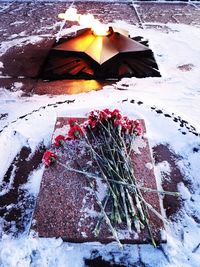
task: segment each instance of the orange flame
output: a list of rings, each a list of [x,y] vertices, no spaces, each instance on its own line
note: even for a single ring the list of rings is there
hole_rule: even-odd
[[[100,22],[99,20],[95,19],[93,15],[92,14],[82,15],[77,13],[77,10],[78,9],[70,7],[72,8],[67,9],[65,13],[61,13],[57,16],[61,19],[64,19],[65,21],[69,20],[70,21],[75,21],[79,22],[80,25],[91,28],[95,35],[101,35],[105,36],[109,34],[109,30],[108,26],[105,25]]]

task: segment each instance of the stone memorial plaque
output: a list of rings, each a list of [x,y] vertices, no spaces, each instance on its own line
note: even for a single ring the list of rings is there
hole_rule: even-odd
[[[45,169],[42,180],[39,194],[37,200],[31,228],[37,232],[40,237],[61,237],[63,240],[71,242],[81,242],[98,241],[104,243],[108,243],[114,240],[110,230],[104,219],[99,235],[95,236],[93,231],[101,214],[100,209],[96,201],[94,193],[89,184],[88,179],[85,175],[66,170],[64,167],[56,163],[50,167]],[[134,152],[131,156],[136,178],[139,185],[153,189],[157,189],[151,153],[148,141],[145,135],[146,130],[144,121],[140,120],[143,130],[144,136],[139,138],[136,142]],[[79,140],[66,142],[65,147],[58,148],[56,152],[60,162],[75,169],[82,169],[86,166],[90,167],[93,165],[91,157],[88,155],[84,141]],[[146,243],[151,242],[147,227],[138,234],[134,230],[131,234],[123,224],[116,229],[121,243]],[[161,237],[161,231],[163,228],[163,222],[151,211],[149,211],[150,217],[150,222],[154,239],[158,242],[164,242]],[[160,200],[157,193],[143,192],[145,200],[160,213]],[[58,118],[55,127],[54,136],[67,133],[68,129],[67,125],[69,118]],[[98,196],[101,200],[105,197],[106,191],[106,184],[101,180],[96,180],[96,191]],[[83,118],[78,121],[83,122]],[[94,166],[94,172],[96,171]]]

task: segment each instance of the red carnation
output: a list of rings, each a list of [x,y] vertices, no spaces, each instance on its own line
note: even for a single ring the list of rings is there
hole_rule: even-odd
[[[102,111],[101,110],[98,114],[98,120],[101,121],[105,120],[107,118],[107,114]]]
[[[57,156],[52,152],[48,150],[44,153],[43,158],[42,160],[46,167],[48,167],[52,164],[56,162]]]
[[[95,128],[97,123],[97,121],[96,120],[88,119],[90,120],[86,121],[85,125],[87,126],[85,127],[90,126],[91,128]]]
[[[136,127],[140,126],[140,122],[137,120],[135,120],[134,123]]]
[[[100,111],[98,110],[94,110],[96,111],[91,111],[89,114],[88,119],[97,120],[98,119],[98,115]]]
[[[91,111],[89,114],[88,119],[84,124],[85,129],[87,126],[88,126],[92,128],[95,128],[98,120],[99,114],[100,111],[98,110],[94,110],[96,111]]]
[[[137,120],[133,121],[129,121],[131,122],[131,127],[129,131],[131,135],[131,133],[132,133],[136,135],[137,136],[143,135],[142,134],[142,128],[140,122]]]
[[[122,127],[123,124],[122,120],[116,119],[114,122],[114,126],[118,126],[121,125]]]
[[[75,118],[71,118],[70,117],[69,122],[70,127],[72,127],[76,125],[77,123],[77,119]]]
[[[79,138],[83,137],[83,132],[80,126],[78,125],[74,125],[76,126],[71,127],[68,133],[68,137],[67,138],[71,140],[81,139]]]
[[[110,110],[108,108],[103,110],[102,109],[101,115],[102,119],[106,119],[111,118],[112,115],[110,114],[112,114]]]
[[[127,130],[128,128],[130,135],[132,133],[136,126],[135,123],[135,121],[131,120],[130,119],[127,123],[128,127],[127,125]]]
[[[136,129],[136,135],[138,136],[142,135],[142,128],[138,126]]]
[[[111,111],[107,108],[102,111],[107,114],[111,114]]]
[[[55,143],[54,143],[56,147],[63,146],[65,139],[66,138],[62,135],[58,135],[54,140]]]
[[[122,116],[119,110],[117,109],[116,109],[112,111],[111,114],[112,118],[119,120],[123,117]]]

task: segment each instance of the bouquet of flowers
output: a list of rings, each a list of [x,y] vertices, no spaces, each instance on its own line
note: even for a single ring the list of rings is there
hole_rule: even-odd
[[[66,136],[58,135],[54,141],[55,147],[64,146],[65,142],[73,140],[83,139],[85,142],[94,164],[99,169],[99,175],[87,171],[83,169],[75,169],[60,162],[56,154],[48,150],[44,155],[43,160],[46,166],[49,166],[56,162],[66,168],[67,170],[83,174],[87,177],[89,185],[93,190],[96,200],[101,212],[101,214],[94,230],[94,234],[98,235],[101,229],[101,223],[105,220],[109,227],[115,240],[121,245],[120,241],[117,234],[117,227],[122,224],[126,224],[127,229],[131,233],[134,229],[138,234],[145,226],[148,229],[153,245],[156,246],[151,229],[149,218],[149,209],[161,219],[163,219],[161,215],[144,199],[142,192],[164,193],[177,195],[177,192],[162,192],[152,189],[143,187],[138,184],[134,174],[134,170],[131,157],[133,154],[133,145],[136,139],[142,135],[142,129],[138,120],[131,120],[127,117],[122,115],[120,111],[116,109],[112,111],[108,109],[103,110],[97,110],[90,112],[87,120],[82,124],[78,124],[77,119],[70,119],[69,124],[70,128]],[[96,179],[100,179],[107,185],[107,193],[105,198],[101,202],[96,191],[95,182]]]

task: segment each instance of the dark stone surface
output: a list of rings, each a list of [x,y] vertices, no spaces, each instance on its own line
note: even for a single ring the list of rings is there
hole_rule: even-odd
[[[42,237],[60,237],[64,240],[74,242],[78,242],[99,241],[103,243],[111,242],[113,239],[106,223],[103,223],[99,236],[96,238],[92,232],[97,222],[97,218],[92,216],[90,212],[93,214],[100,212],[94,196],[90,189],[88,192],[89,185],[85,176],[77,173],[68,171],[58,164],[46,169],[44,173],[34,215],[32,228]],[[144,164],[153,163],[147,138],[143,139],[146,146],[140,149],[140,156],[132,155],[133,164],[137,181],[145,187],[156,189],[156,182],[153,169],[147,168]],[[79,165],[84,166],[92,159],[82,152],[86,144],[78,141],[75,142],[69,141],[65,149],[58,149],[59,161],[68,164],[72,167],[80,169]],[[140,233],[138,238],[134,238],[134,233],[129,236],[121,236],[120,240],[124,243],[146,243],[150,241],[147,228]],[[150,211],[150,218],[153,234],[156,241],[161,242],[160,229],[164,228],[162,221]],[[158,195],[154,193],[143,193],[145,199],[150,204],[160,213],[160,205]],[[66,123],[68,119],[62,118],[58,118],[55,128],[62,128]],[[122,226],[121,230],[127,229]],[[144,129],[144,121],[143,126]]]
[[[15,78],[23,77],[28,78],[36,78],[40,75],[41,68],[51,47],[55,40],[46,38],[46,39],[40,41],[35,44],[23,44],[20,46],[15,46],[11,48],[2,56],[1,60],[3,63],[4,69],[3,67],[2,74],[6,76],[7,75],[12,77]]]
[[[181,23],[191,25],[200,25],[199,6],[191,5],[187,3],[171,3],[167,2],[165,3],[139,3],[137,8],[142,22],[145,23],[156,22],[165,24],[168,23],[175,23],[179,24]]]

